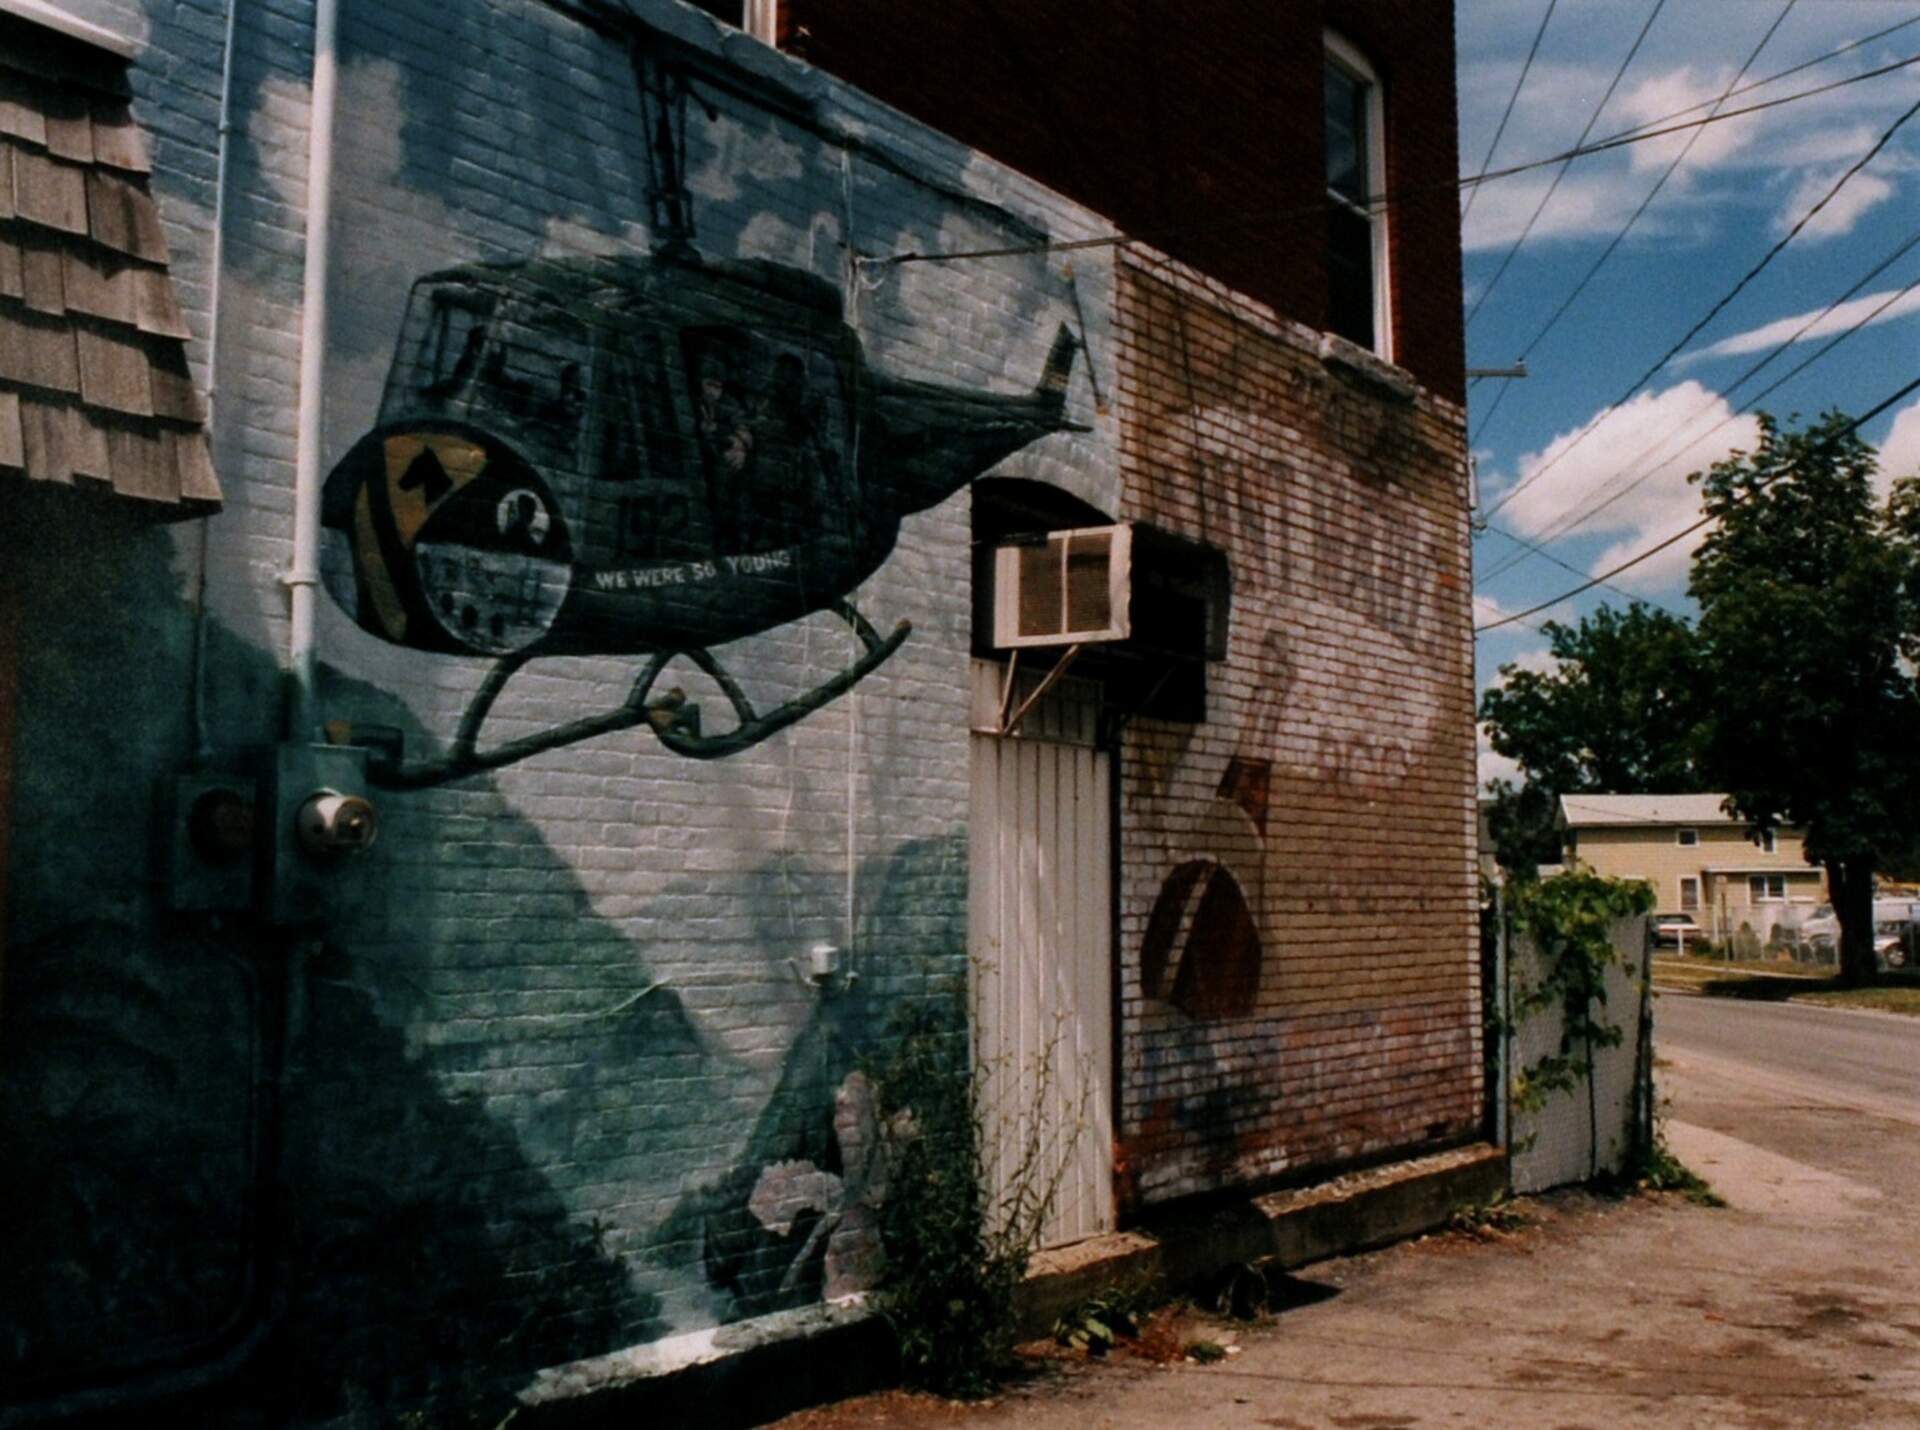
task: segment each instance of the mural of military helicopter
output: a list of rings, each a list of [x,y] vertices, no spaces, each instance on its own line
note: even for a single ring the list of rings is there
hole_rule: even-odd
[[[900,648],[910,623],[882,637],[846,598],[890,556],[904,516],[936,505],[1015,451],[1048,434],[1078,429],[1063,413],[1078,343],[1062,324],[1034,389],[1007,397],[889,377],[870,368],[834,285],[801,268],[763,260],[712,260],[697,251],[684,172],[686,104],[698,81],[643,35],[631,43],[647,134],[654,247],[648,254],[477,262],[428,274],[414,282],[375,426],[334,467],[324,489],[328,590],[360,627],[398,646],[494,659],[444,758],[379,775],[390,788],[430,787],[605,732],[647,724],[666,748],[690,758],[716,758],[746,750],[846,692]],[[480,751],[480,729],[510,678],[529,661],[548,654],[645,656],[626,702],[616,708]],[[768,711],[757,711],[713,649],[824,610],[839,616],[857,637],[859,654],[834,677]],[[733,728],[703,733],[698,708],[677,688],[654,694],[662,671],[678,657],[707,674],[733,707]]]

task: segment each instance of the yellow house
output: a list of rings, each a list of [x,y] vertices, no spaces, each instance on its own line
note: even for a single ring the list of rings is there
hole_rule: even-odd
[[[1709,937],[1720,940],[1739,934],[1743,927],[1768,943],[1798,928],[1827,897],[1824,871],[1805,863],[1801,830],[1782,828],[1770,834],[1749,834],[1746,823],[1725,813],[1722,794],[1644,795],[1581,794],[1561,796],[1559,816],[1567,859],[1605,876],[1646,880],[1655,890],[1656,912],[1688,912]]]

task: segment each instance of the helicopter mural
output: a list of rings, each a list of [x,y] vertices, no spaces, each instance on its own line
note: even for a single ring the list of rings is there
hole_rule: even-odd
[[[1084,428],[1065,419],[1065,394],[1079,344],[1063,323],[1032,390],[1010,397],[891,377],[871,369],[835,286],[805,269],[766,260],[711,260],[694,247],[690,196],[683,182],[688,68],[638,40],[631,51],[650,137],[647,153],[656,245],[646,254],[475,262],[427,274],[414,282],[375,424],[334,467],[323,490],[324,576],[333,599],[362,629],[397,646],[494,660],[443,759],[379,774],[388,787],[432,786],[609,731],[646,724],[668,750],[701,760],[742,752],[841,695],[887,660],[910,634],[907,621],[883,637],[846,598],[892,554],[903,518],[938,504],[1009,455],[1048,434]],[[620,707],[479,750],[485,717],[516,670],[552,654],[644,657],[627,699]],[[860,649],[840,673],[769,711],[757,711],[713,649],[827,610],[848,624]],[[654,691],[664,668],[679,657],[706,673],[732,706],[732,728],[708,732],[682,690]]]

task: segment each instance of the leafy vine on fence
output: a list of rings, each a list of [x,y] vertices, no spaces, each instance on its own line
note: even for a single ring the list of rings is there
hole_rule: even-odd
[[[1512,885],[1512,914],[1519,929],[1530,935],[1542,958],[1540,982],[1516,987],[1513,1004],[1516,1021],[1556,1006],[1561,1010],[1562,1030],[1556,1052],[1545,1054],[1513,1074],[1512,1097],[1516,1110],[1537,1112],[1554,1091],[1575,1091],[1583,1080],[1592,1099],[1596,1049],[1620,1045],[1624,1030],[1607,1019],[1606,972],[1618,959],[1611,935],[1617,921],[1651,911],[1654,891],[1644,881],[1611,879],[1575,870],[1542,881]]]

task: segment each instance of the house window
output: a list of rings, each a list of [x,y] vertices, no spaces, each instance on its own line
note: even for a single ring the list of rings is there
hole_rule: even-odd
[[[1325,136],[1328,196],[1328,329],[1391,360],[1388,267],[1387,214],[1384,202],[1385,153],[1382,91],[1377,76],[1359,52],[1335,35],[1325,36]]]
[[[1760,846],[1763,852],[1770,854],[1776,853],[1776,833],[1771,829],[1761,831],[1759,838]]]
[[[767,44],[776,44],[778,0],[691,0],[695,6],[725,23],[743,30]]]
[[[1697,828],[1681,828],[1676,831],[1676,844],[1683,847],[1690,847],[1699,845],[1699,834]]]
[[[1786,898],[1786,876],[1782,874],[1766,874],[1749,876],[1749,902],[1755,904],[1766,902],[1784,902]]]
[[[1700,889],[1700,881],[1697,877],[1686,876],[1679,878],[1679,906],[1683,912],[1695,912],[1701,907]]]

